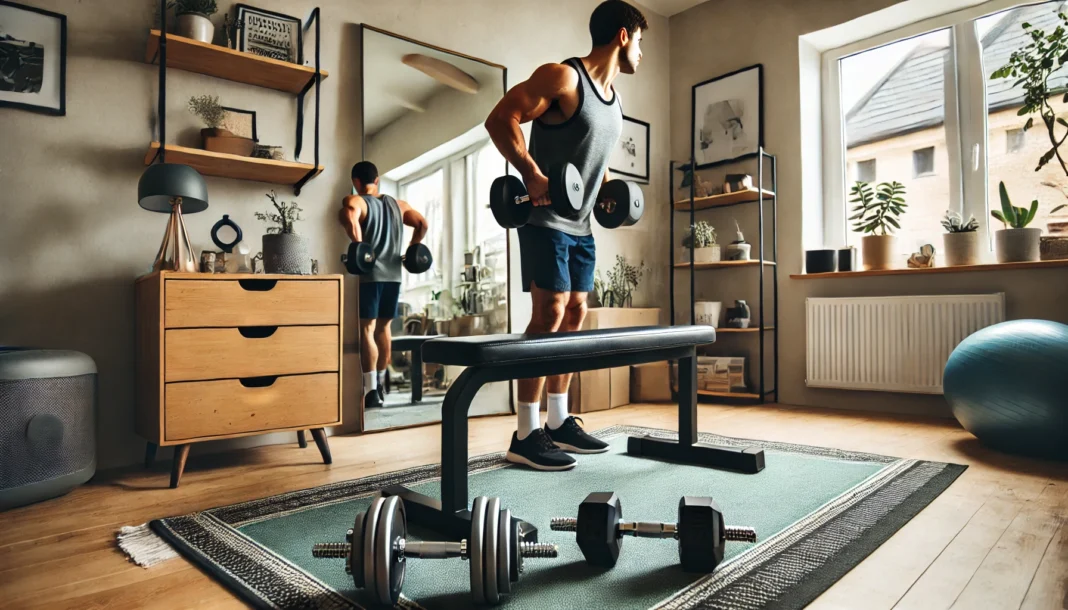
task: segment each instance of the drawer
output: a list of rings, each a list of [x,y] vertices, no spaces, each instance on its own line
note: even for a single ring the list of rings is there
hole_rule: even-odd
[[[169,328],[253,326],[264,325],[340,325],[339,315],[340,282],[333,280],[279,280],[273,279],[197,280],[171,279],[164,282],[164,327]]]
[[[327,373],[278,377],[273,379],[228,380],[170,383],[165,385],[165,437],[167,441],[257,433],[290,428],[312,428],[340,423],[339,390],[339,373]]]
[[[282,326],[278,327],[260,327],[189,329],[169,329],[165,331],[165,360],[164,381],[169,382],[298,374],[339,371],[339,326]]]

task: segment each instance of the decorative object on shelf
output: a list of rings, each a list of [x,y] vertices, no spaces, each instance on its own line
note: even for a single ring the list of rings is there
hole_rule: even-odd
[[[230,110],[220,104],[217,96],[208,95],[192,96],[188,102],[188,110],[203,121],[206,126],[201,131],[203,149],[208,151],[247,156],[251,154],[255,141],[250,137],[242,137],[225,127],[228,122],[246,130],[248,118],[240,116],[230,120]],[[252,123],[250,130],[254,132],[255,128],[255,116],[252,112]],[[247,113],[248,111],[237,110],[238,113]]]
[[[249,248],[243,241],[243,232],[239,226],[225,214],[213,227],[211,231],[211,237],[214,244],[219,248],[225,273],[248,273],[252,272],[248,256]],[[234,240],[228,243],[220,240],[219,231],[228,226],[234,233]]]
[[[143,209],[170,214],[162,242],[152,267],[153,271],[165,270],[197,272],[197,257],[184,224],[183,215],[200,212],[208,208],[208,194],[205,179],[194,169],[184,165],[169,163],[160,163],[149,166],[143,173],[138,184],[138,203]]]
[[[277,60],[293,63],[303,64],[302,23],[298,18],[242,4],[236,4],[236,22],[241,25],[237,36],[238,50]]]
[[[735,220],[736,228],[736,239],[726,246],[726,260],[733,261],[745,261],[750,260],[751,245],[745,241],[743,233],[737,220]]]
[[[232,19],[228,12],[224,16],[223,31],[225,39],[225,47],[236,50],[238,33],[241,29],[241,25],[236,19]]]
[[[727,313],[727,327],[744,329],[749,327],[751,316],[751,311],[745,300],[736,300],[734,307],[728,308]]]
[[[251,156],[256,158],[260,158],[281,161],[285,160],[282,146],[265,145],[255,144]]]
[[[838,249],[837,254],[837,272],[847,272],[859,270],[857,263],[856,247],[851,246],[844,248]]]
[[[907,206],[904,199],[905,186],[895,181],[880,183],[874,193],[869,183],[857,181],[851,190],[851,203],[857,204],[851,211],[855,213],[848,219],[854,223],[853,230],[864,234],[862,241],[863,250],[862,254],[864,270],[890,269],[893,265],[893,255],[895,248],[895,238],[891,233],[893,229],[901,229],[897,219],[902,214]]]
[[[747,174],[727,174],[724,181],[723,190],[724,193],[730,193],[739,191],[750,190],[753,188],[753,183],[752,176]]]
[[[979,264],[979,255],[978,222],[972,215],[966,223],[960,214],[948,210],[940,223],[947,231],[943,236],[945,253],[944,262],[946,266],[974,265]]]
[[[276,225],[267,227],[267,232],[262,239],[265,272],[272,273],[308,275],[312,272],[306,239],[294,231],[294,222],[303,220],[300,216],[301,209],[296,202],[279,201],[275,192],[271,191],[267,196],[275,210],[264,213],[255,212],[256,219]]]
[[[911,254],[907,261],[908,268],[931,268],[935,266],[935,249],[933,245],[929,244],[925,244],[921,248],[919,252]]]
[[[602,282],[599,270],[595,273],[594,291],[597,302],[603,307],[630,307],[632,303],[632,294],[639,284],[645,269],[644,260],[640,261],[639,266],[630,265],[622,255],[616,255],[616,265],[606,274],[607,279]]]
[[[650,124],[643,121],[623,115],[622,134],[609,160],[608,171],[613,174],[617,174],[631,178],[638,182],[649,183],[649,140]]]
[[[757,155],[763,144],[763,109],[762,102],[763,92],[762,65],[757,64],[694,85],[692,89],[692,145],[698,169]]]
[[[805,273],[825,273],[837,271],[837,251],[832,249],[806,250],[805,267]]]
[[[706,375],[702,378],[699,374],[699,381],[702,389],[708,391],[732,393],[739,392],[744,393],[748,391],[745,373],[745,357],[724,357],[698,356],[698,367],[704,368]]]
[[[252,272],[255,274],[264,274],[263,255],[262,250],[255,255],[251,259]]]
[[[311,259],[311,275],[319,275],[319,263],[317,259]]]
[[[216,257],[216,253],[212,251],[201,251],[200,272],[204,273],[215,274]]]
[[[1041,236],[1040,241],[1040,260],[1061,260],[1068,259],[1068,236],[1064,235],[1051,235],[1047,236]]]
[[[704,220],[698,222],[687,232],[682,241],[683,260],[688,260],[691,247],[695,263],[704,263],[717,262],[721,260],[721,248],[716,242],[717,237],[714,227]]]
[[[205,43],[212,44],[214,37],[214,26],[209,18],[218,11],[216,0],[175,0],[167,4],[169,8],[174,8],[176,16],[175,34]]]
[[[220,126],[234,135],[240,138],[252,139],[255,143],[258,141],[256,112],[254,111],[227,107],[223,107],[225,114]]]
[[[55,116],[65,116],[66,47],[66,15],[0,0],[0,107],[12,107]]]
[[[998,263],[1036,261],[1040,260],[1040,244],[1041,228],[1027,228],[1035,216],[1040,205],[1037,199],[1032,201],[1030,209],[1013,206],[1004,183],[1000,181],[999,186],[1001,210],[991,210],[991,215],[1004,224],[1006,228],[995,232],[995,250]],[[1067,206],[1062,204],[1050,211],[1054,213]]]
[[[722,308],[722,302],[714,301],[695,301],[694,308],[696,324],[718,327],[721,316]]]

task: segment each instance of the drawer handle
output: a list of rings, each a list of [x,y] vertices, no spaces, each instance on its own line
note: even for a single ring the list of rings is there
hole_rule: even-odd
[[[279,327],[277,326],[247,326],[243,327],[239,327],[238,330],[243,337],[251,339],[260,339],[267,338],[273,335]]]
[[[247,388],[255,388],[268,387],[274,384],[278,377],[277,375],[273,376],[248,377],[239,379],[240,384]]]
[[[237,281],[243,289],[247,291],[261,291],[259,292],[269,291],[273,289],[277,283],[277,280],[271,279],[241,279]]]

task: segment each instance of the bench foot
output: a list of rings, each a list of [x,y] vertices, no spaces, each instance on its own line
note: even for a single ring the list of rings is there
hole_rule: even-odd
[[[398,496],[403,501],[407,522],[428,528],[456,540],[469,539],[471,531],[470,511],[466,509],[452,513],[442,510],[442,505],[440,501],[396,484],[381,491],[383,497]],[[518,522],[521,534],[526,542],[537,542],[537,528],[531,524],[513,516],[513,522]]]
[[[716,446],[700,442],[689,445],[684,445],[675,440],[655,438],[648,436],[634,436],[628,438],[627,453],[633,456],[642,456],[665,459],[670,461],[736,471],[747,474],[755,474],[764,469],[765,464],[764,451],[757,447],[738,447]]]

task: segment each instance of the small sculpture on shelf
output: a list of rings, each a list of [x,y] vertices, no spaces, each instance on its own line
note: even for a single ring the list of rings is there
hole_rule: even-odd
[[[753,185],[752,176],[745,174],[727,174],[724,182],[723,193],[729,193],[748,190],[753,190]]]
[[[736,228],[736,239],[729,244],[726,249],[726,260],[733,261],[745,261],[750,259],[750,255],[751,245],[745,241],[744,235],[737,220],[735,220]]]
[[[914,253],[908,258],[907,265],[910,268],[930,268],[935,266],[934,256],[935,252],[934,246],[930,244],[924,244],[918,253]]]
[[[751,320],[751,311],[745,300],[736,300],[734,307],[728,308],[727,313],[727,327],[743,329],[748,328]]]

